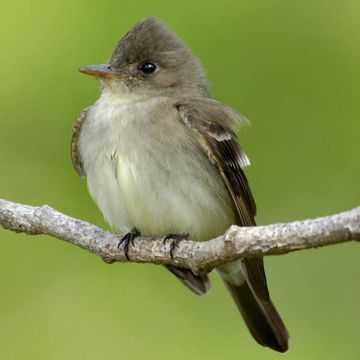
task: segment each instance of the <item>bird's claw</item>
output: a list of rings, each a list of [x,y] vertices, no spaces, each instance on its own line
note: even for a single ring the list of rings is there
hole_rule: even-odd
[[[189,234],[188,233],[184,233],[176,234],[171,233],[166,235],[163,241],[164,246],[166,242],[166,241],[170,239],[172,240],[172,241],[170,245],[170,255],[172,259],[174,259],[173,255],[175,248],[177,248],[179,243],[183,240],[187,240],[189,236]]]
[[[137,228],[133,228],[130,232],[124,235],[121,239],[118,244],[118,247],[119,249],[124,242],[124,250],[125,256],[127,260],[130,260],[128,253],[130,245],[130,244],[134,246],[134,239],[139,236],[141,235],[141,233]]]

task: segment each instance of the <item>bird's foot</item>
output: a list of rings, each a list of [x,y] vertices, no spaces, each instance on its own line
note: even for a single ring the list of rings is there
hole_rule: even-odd
[[[124,242],[124,250],[125,256],[127,260],[130,260],[128,253],[130,244],[134,246],[134,240],[135,238],[140,236],[141,234],[141,232],[135,227],[128,233],[124,235],[121,239],[118,244],[118,249]]]
[[[189,236],[189,234],[187,233],[183,233],[177,234],[169,233],[171,234],[167,234],[164,239],[163,242],[165,244],[167,240],[171,239],[172,241],[170,245],[170,255],[172,259],[174,259],[173,254],[175,248],[177,248],[179,243],[183,240],[187,240]]]

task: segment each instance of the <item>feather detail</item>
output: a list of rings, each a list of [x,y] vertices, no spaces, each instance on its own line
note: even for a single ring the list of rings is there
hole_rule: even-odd
[[[237,210],[238,216],[238,226],[255,226],[256,206],[246,177],[242,169],[250,163],[235,134],[234,128],[240,117],[232,110],[226,106],[210,99],[191,99],[176,105],[183,122],[194,131],[203,149],[221,174]],[[264,267],[263,258],[250,258],[248,259],[241,259],[220,266],[217,270],[224,281],[247,325],[252,335],[261,345],[269,347],[277,351],[284,352],[288,350],[288,333],[278,313],[270,300]]]
[[[83,109],[81,113],[79,115],[74,124],[72,129],[71,148],[71,152],[72,162],[75,169],[80,176],[86,176],[85,171],[83,166],[78,144],[79,139],[82,126],[86,119],[88,111],[91,107],[86,107],[88,108]]]
[[[241,122],[242,117],[230,108],[211,99],[192,100],[186,101],[177,104],[176,106],[184,123],[194,131],[197,135],[200,143],[210,159],[218,169],[222,176],[232,197],[239,214],[239,225],[246,226],[250,226],[255,225],[254,218],[256,211],[256,206],[247,179],[242,169],[250,164],[250,162],[245,152],[241,147],[234,131],[234,127]]]

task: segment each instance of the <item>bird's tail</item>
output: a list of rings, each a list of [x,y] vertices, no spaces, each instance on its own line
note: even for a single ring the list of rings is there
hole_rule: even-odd
[[[263,263],[261,258],[254,258],[250,259],[244,259],[238,260],[221,267],[218,271],[244,319],[247,326],[256,341],[260,344],[280,352],[286,352],[288,349],[288,333],[276,309],[270,299],[267,287]]]

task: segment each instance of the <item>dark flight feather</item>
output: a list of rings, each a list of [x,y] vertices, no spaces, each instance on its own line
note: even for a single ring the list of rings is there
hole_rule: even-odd
[[[256,206],[246,177],[242,168],[249,164],[249,160],[240,145],[234,132],[235,126],[238,121],[239,117],[232,109],[211,99],[189,99],[176,104],[182,121],[197,134],[200,143],[210,159],[221,174],[237,209],[239,226],[255,226]],[[261,345],[269,347],[280,352],[285,352],[288,348],[288,333],[269,296],[262,257],[237,260],[241,262],[242,272],[245,282],[239,285],[228,280],[227,277],[223,278],[225,283],[240,311],[250,331],[254,337]]]

